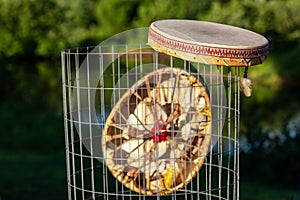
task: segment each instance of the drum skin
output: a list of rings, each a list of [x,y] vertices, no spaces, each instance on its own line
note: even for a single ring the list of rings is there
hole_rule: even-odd
[[[164,20],[153,22],[149,28],[148,39],[148,44],[157,51],[186,60],[196,62],[207,64],[211,64],[227,66],[251,66],[260,64],[264,62],[269,52],[270,46],[269,40],[262,36],[254,32],[233,26],[209,22],[190,20],[177,20]]]
[[[181,69],[168,67],[156,70],[148,74],[136,82],[120,99],[114,107],[107,119],[103,130],[102,141],[102,149],[106,165],[114,177],[121,183],[128,188],[138,193],[149,195],[161,194],[159,195],[169,194],[179,190],[191,182],[201,168],[204,162],[210,146],[211,136],[211,116],[209,94],[205,86],[196,77]]]

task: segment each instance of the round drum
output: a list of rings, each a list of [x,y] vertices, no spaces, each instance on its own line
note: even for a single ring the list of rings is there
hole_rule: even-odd
[[[204,162],[208,151],[211,139],[211,107],[208,92],[202,80],[179,68],[163,68],[154,71],[148,74],[134,84],[120,99],[114,107],[107,119],[103,132],[102,145],[105,160],[108,168],[116,179],[130,189],[136,192],[148,195],[157,194],[168,194],[180,189],[190,182],[197,174]]]
[[[160,20],[152,23],[149,30],[148,37],[148,44],[157,51],[186,60],[196,62],[207,64],[213,64],[227,66],[250,66],[263,63],[266,58],[269,51],[270,45],[269,41],[264,37],[254,32],[244,29],[228,25],[209,22],[189,20]]]

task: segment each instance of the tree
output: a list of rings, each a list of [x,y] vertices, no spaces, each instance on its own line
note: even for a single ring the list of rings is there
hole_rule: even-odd
[[[287,48],[294,48],[299,46],[300,42],[300,17],[299,13],[300,5],[300,1],[296,0],[288,0],[284,1],[276,0],[245,0],[243,1],[235,0],[229,1],[214,1],[210,10],[205,16],[200,12],[197,18],[201,20],[205,20],[234,25],[255,31],[265,35],[271,39],[275,50],[284,50]]]

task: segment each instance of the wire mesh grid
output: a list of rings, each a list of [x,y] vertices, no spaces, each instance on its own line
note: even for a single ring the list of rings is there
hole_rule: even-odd
[[[201,64],[183,60],[157,52],[146,46],[140,45],[114,45],[69,49],[61,52],[66,156],[68,195],[69,199],[224,199],[239,199],[239,131],[240,95],[238,86],[240,73],[239,67],[231,67]]]

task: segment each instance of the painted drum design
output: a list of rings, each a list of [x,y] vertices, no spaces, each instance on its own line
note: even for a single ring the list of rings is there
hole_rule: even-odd
[[[112,175],[121,183],[128,188],[138,193],[147,195],[162,194],[168,194],[180,189],[191,182],[202,166],[208,152],[210,146],[211,136],[211,106],[208,91],[201,78],[197,76],[197,78],[184,70],[176,68],[162,68],[148,74],[134,84],[120,99],[112,110],[108,117],[103,131],[102,140],[102,148],[105,162]]]

